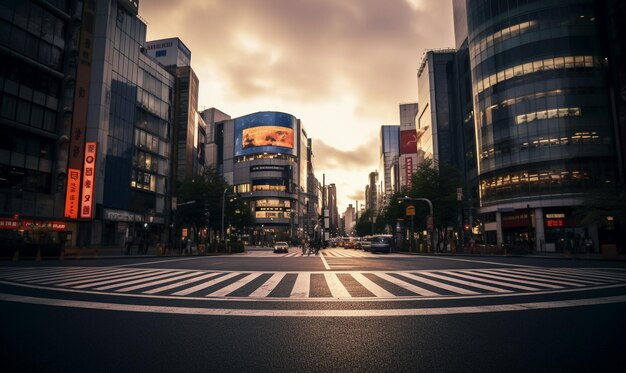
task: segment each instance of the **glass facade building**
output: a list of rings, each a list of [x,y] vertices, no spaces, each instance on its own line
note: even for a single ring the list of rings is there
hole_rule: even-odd
[[[397,166],[400,153],[400,125],[382,125],[380,133],[379,166],[379,172],[383,172],[384,178],[381,180],[382,186],[381,196],[382,200],[378,204],[379,208],[381,208],[385,205],[387,196],[388,198],[394,191],[393,186],[397,185],[398,175],[396,174],[392,174],[392,169],[398,170]]]
[[[607,65],[602,45],[600,18],[594,1],[524,1],[468,0],[466,4],[468,41],[475,120],[477,168],[481,206],[480,211],[485,217],[487,240],[492,243],[523,244],[541,250],[558,250],[562,237],[593,234],[575,222],[571,208],[579,204],[585,192],[599,185],[615,184],[618,176],[617,155],[607,77]]]

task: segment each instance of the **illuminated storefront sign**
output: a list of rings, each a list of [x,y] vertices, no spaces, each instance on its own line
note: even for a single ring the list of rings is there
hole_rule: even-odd
[[[66,230],[67,226],[66,222],[56,221],[40,221],[24,219],[25,220],[5,219],[0,219],[0,229],[19,230],[46,229],[57,231],[61,231]]]
[[[411,157],[407,157],[405,160],[405,173],[406,184],[409,189],[412,185],[413,164],[413,160]]]
[[[78,218],[79,200],[80,174],[80,170],[71,168],[68,171],[68,176],[66,194],[65,208],[65,212],[64,216],[67,218],[76,219]]]
[[[83,169],[82,193],[81,202],[80,217],[89,219],[93,217],[93,205],[95,173],[97,149],[97,142],[87,142],[85,148],[85,153]]]

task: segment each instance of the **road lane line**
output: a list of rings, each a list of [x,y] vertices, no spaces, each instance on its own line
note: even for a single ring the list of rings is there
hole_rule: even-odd
[[[405,309],[381,309],[347,310],[283,310],[204,308],[138,305],[53,299],[49,298],[40,298],[0,293],[0,301],[13,302],[60,307],[66,307],[107,311],[135,312],[165,314],[171,314],[205,316],[238,316],[261,317],[394,317],[421,316],[471,314],[499,312],[508,312],[562,308],[579,307],[622,303],[626,302],[626,295],[595,298],[527,303],[519,303],[499,305],[429,308]]]
[[[250,273],[245,277],[225,287],[214,292],[210,293],[205,296],[210,297],[219,297],[226,296],[231,293],[239,289],[252,281],[258,277],[263,274],[260,272],[255,273]]]
[[[171,295],[187,295],[195,292],[209,287],[236,276],[240,274],[239,272],[230,272],[225,275],[198,285],[188,288],[182,290],[174,293]]]
[[[320,256],[326,270],[330,270],[331,269],[325,258],[325,255],[321,254]]]
[[[291,298],[308,298],[310,291],[310,273],[298,273],[297,277],[290,295]]]
[[[395,297],[395,295],[389,292],[375,283],[373,281],[366,277],[361,273],[351,273],[351,276],[369,291],[377,297]]]
[[[336,273],[324,273],[325,278],[328,286],[331,293],[334,298],[352,298],[351,294],[347,290],[338,278]]]
[[[143,294],[154,294],[162,292],[183,286],[196,282],[207,279],[213,278],[222,274],[220,273],[213,273],[215,272],[194,277],[181,282],[179,282],[143,292]]]
[[[286,274],[285,272],[277,272],[272,275],[266,282],[248,296],[254,298],[259,297],[267,297],[271,292],[278,284],[282,280]]]
[[[439,296],[439,294],[401,280],[395,277],[385,273],[378,273],[377,276],[394,284],[401,287],[406,289],[416,294],[424,296]]]

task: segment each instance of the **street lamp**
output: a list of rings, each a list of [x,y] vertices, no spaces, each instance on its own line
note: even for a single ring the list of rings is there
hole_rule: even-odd
[[[428,203],[430,211],[430,215],[432,219],[434,219],[433,208],[432,202],[429,199],[425,198],[413,198],[406,196],[402,198],[401,199],[401,200],[406,201],[423,201]],[[432,227],[431,236],[431,249],[434,253],[434,226]]]

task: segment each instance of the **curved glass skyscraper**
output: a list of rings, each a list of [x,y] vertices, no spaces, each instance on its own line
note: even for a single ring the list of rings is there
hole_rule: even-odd
[[[587,229],[576,224],[571,207],[580,204],[585,192],[600,185],[616,182],[617,165],[605,55],[599,34],[601,27],[592,0],[566,1],[508,0],[468,0],[466,4],[470,61],[474,100],[481,212],[493,229],[491,241],[515,244],[527,243],[539,249],[558,250],[562,237],[588,234]]]

